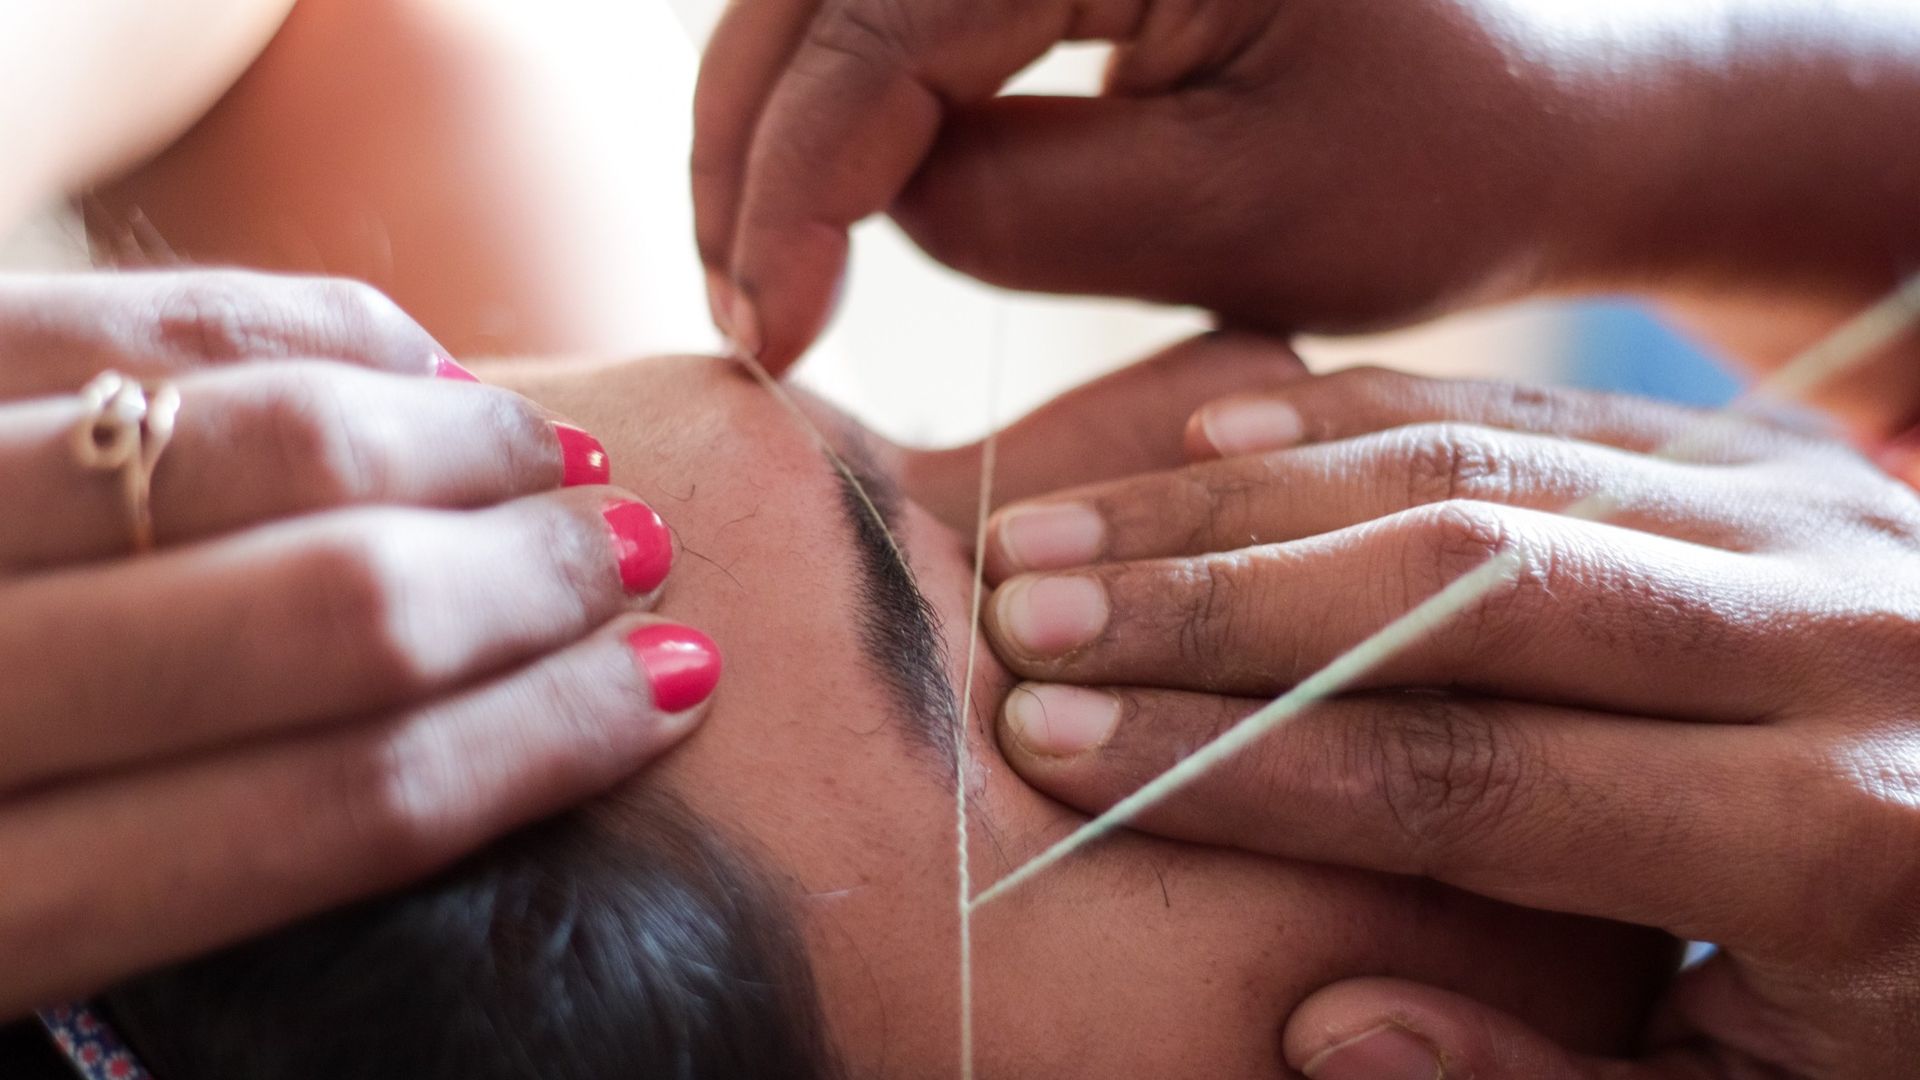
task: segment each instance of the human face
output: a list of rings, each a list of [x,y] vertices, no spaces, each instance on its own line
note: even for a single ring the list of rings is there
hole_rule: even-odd
[[[684,545],[660,613],[704,628],[720,643],[729,668],[706,724],[686,745],[633,783],[665,786],[762,865],[795,905],[834,1045],[852,1077],[956,1077],[959,1017],[954,769],[938,738],[956,713],[936,705],[912,714],[873,646],[912,653],[912,620],[898,612],[886,627],[875,627],[874,546],[862,547],[838,477],[798,421],[733,364],[679,357],[585,370],[530,371],[510,382],[602,437],[615,465],[614,480],[656,505]],[[1288,1075],[1279,1050],[1279,1026],[1305,993],[1343,976],[1384,973],[1454,988],[1512,1010],[1580,1048],[1621,1046],[1668,957],[1662,942],[1612,926],[1509,909],[1424,882],[1269,859],[1126,834],[1102,843],[976,914],[973,928],[976,1065],[981,1077],[1271,1077]],[[964,740],[974,890],[990,885],[1083,820],[1026,786],[1001,760],[990,722],[1015,680],[980,646]],[[970,647],[971,541],[906,499],[898,506],[898,540],[926,602],[933,669],[960,689]],[[896,466],[906,460],[815,403],[808,408],[846,456]]]

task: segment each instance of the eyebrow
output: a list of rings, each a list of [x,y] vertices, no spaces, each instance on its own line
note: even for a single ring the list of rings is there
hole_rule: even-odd
[[[875,467],[861,439],[852,438],[843,457],[845,469],[834,468],[841,495],[841,508],[853,535],[858,575],[855,600],[860,642],[868,666],[887,689],[906,733],[915,743],[933,752],[943,770],[951,770],[964,748],[956,745],[958,708],[949,674],[947,648],[938,630],[939,619],[895,547],[893,538],[901,534],[900,491],[895,482]],[[871,512],[861,497],[862,488],[874,506]]]

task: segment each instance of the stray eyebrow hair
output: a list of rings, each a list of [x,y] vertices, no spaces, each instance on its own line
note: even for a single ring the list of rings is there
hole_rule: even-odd
[[[855,600],[860,642],[869,666],[887,689],[911,740],[936,753],[941,768],[950,772],[964,748],[956,745],[958,707],[949,674],[947,649],[938,629],[940,620],[897,553],[888,531],[897,537],[901,532],[899,488],[876,468],[857,437],[844,454],[846,472],[834,469],[840,490],[842,509],[852,531],[858,572]],[[861,498],[856,483],[864,490],[882,519],[877,522]]]

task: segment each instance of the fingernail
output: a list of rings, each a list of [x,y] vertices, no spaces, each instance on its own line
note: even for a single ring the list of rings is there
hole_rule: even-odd
[[[640,669],[649,682],[655,707],[663,713],[678,713],[697,706],[711,696],[721,674],[722,663],[717,646],[706,635],[687,627],[670,624],[649,624],[629,633],[627,641]]]
[[[1022,748],[1034,755],[1048,757],[1070,757],[1098,748],[1108,741],[1117,727],[1120,715],[1119,700],[1109,693],[1077,687],[1046,684],[1026,684],[1016,688],[1005,700],[1004,716],[1012,735]]]
[[[1015,508],[1000,518],[998,532],[1002,548],[1016,567],[1025,570],[1049,570],[1084,565],[1098,558],[1105,539],[1105,522],[1093,509],[1079,502]]]
[[[1289,405],[1270,399],[1249,399],[1208,406],[1201,414],[1201,429],[1216,451],[1224,457],[1290,447],[1298,444],[1304,436],[1304,428],[1298,412]]]
[[[1018,648],[1036,657],[1052,657],[1067,653],[1096,639],[1108,621],[1108,602],[1104,587],[1086,577],[1068,576],[1017,580],[1001,589],[996,599],[1000,627]]]
[[[563,458],[563,486],[599,485],[607,483],[610,477],[610,464],[604,447],[599,440],[578,427],[563,423],[553,423],[560,444]]]
[[[758,314],[753,304],[736,285],[729,283],[731,293],[727,310],[726,325],[723,329],[736,352],[747,357],[758,359],[762,350],[763,342]]]
[[[1397,1025],[1385,1024],[1324,1050],[1301,1067],[1310,1080],[1446,1080],[1446,1073],[1437,1050],[1420,1037]]]
[[[673,555],[671,534],[664,522],[652,508],[638,500],[609,503],[602,513],[614,537],[619,573],[626,592],[633,597],[652,593],[663,583],[671,567]]]
[[[459,381],[477,383],[482,382],[479,378],[450,357],[442,355],[436,358],[434,369],[434,376],[438,378]]]

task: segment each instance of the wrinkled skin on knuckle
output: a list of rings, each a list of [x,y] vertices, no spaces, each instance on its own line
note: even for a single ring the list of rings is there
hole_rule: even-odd
[[[309,332],[316,342],[335,343],[328,355],[378,362],[387,367],[416,363],[419,370],[425,372],[432,345],[424,332],[398,305],[379,290],[360,281],[338,278],[307,279],[304,287],[310,298],[303,310],[312,312],[319,325]]]
[[[1367,727],[1378,787],[1375,793],[1403,840],[1412,872],[1424,873],[1443,860],[1462,837],[1472,837],[1506,821],[1521,797],[1527,778],[1521,748],[1509,729],[1473,706],[1437,697],[1407,700],[1408,709],[1380,713]]]
[[[1510,549],[1514,542],[1503,508],[1479,502],[1454,501],[1431,504],[1402,515],[1405,536],[1399,573],[1402,586],[1400,602],[1391,615],[1399,616]],[[1454,619],[1454,625],[1435,636],[1435,647],[1451,644],[1452,666],[1465,667],[1468,661],[1510,639],[1520,622],[1522,603],[1533,586],[1528,581],[1538,573],[1531,550],[1528,564],[1517,578],[1493,586]]]
[[[166,353],[183,356],[198,364],[224,364],[262,356],[285,356],[292,350],[288,347],[299,338],[295,330],[296,299],[275,297],[274,279],[240,271],[199,271],[173,276],[154,298],[151,318],[155,343]]]
[[[266,468],[305,497],[295,500],[306,506],[342,505],[372,499],[388,488],[393,453],[379,434],[362,423],[362,414],[346,399],[347,388],[324,369],[305,364],[297,370],[289,370],[255,406],[257,431],[244,452],[264,457]]]
[[[1488,432],[1461,424],[1419,424],[1391,433],[1396,466],[1405,470],[1408,506],[1464,500],[1499,502],[1511,497],[1513,486],[1511,464]]]
[[[292,567],[302,620],[320,649],[345,658],[357,681],[383,696],[414,696],[430,686],[436,669],[427,652],[410,603],[409,584],[421,568],[403,532],[410,527],[403,513],[384,510],[364,510],[341,516],[328,536],[315,540]]]
[[[1275,685],[1301,664],[1295,656],[1289,666],[1269,655],[1271,643],[1267,627],[1271,605],[1264,586],[1265,576],[1272,571],[1267,559],[1255,549],[1180,561],[1172,589],[1171,623],[1165,626],[1160,637],[1177,661],[1178,668],[1195,690],[1223,691]]]
[[[474,802],[470,782],[453,750],[436,728],[403,722],[390,724],[374,738],[355,740],[333,749],[329,767],[318,773],[321,789],[310,803],[321,820],[333,822],[344,857],[362,867],[374,880],[398,878],[431,869],[450,856],[461,830],[456,808]]]

